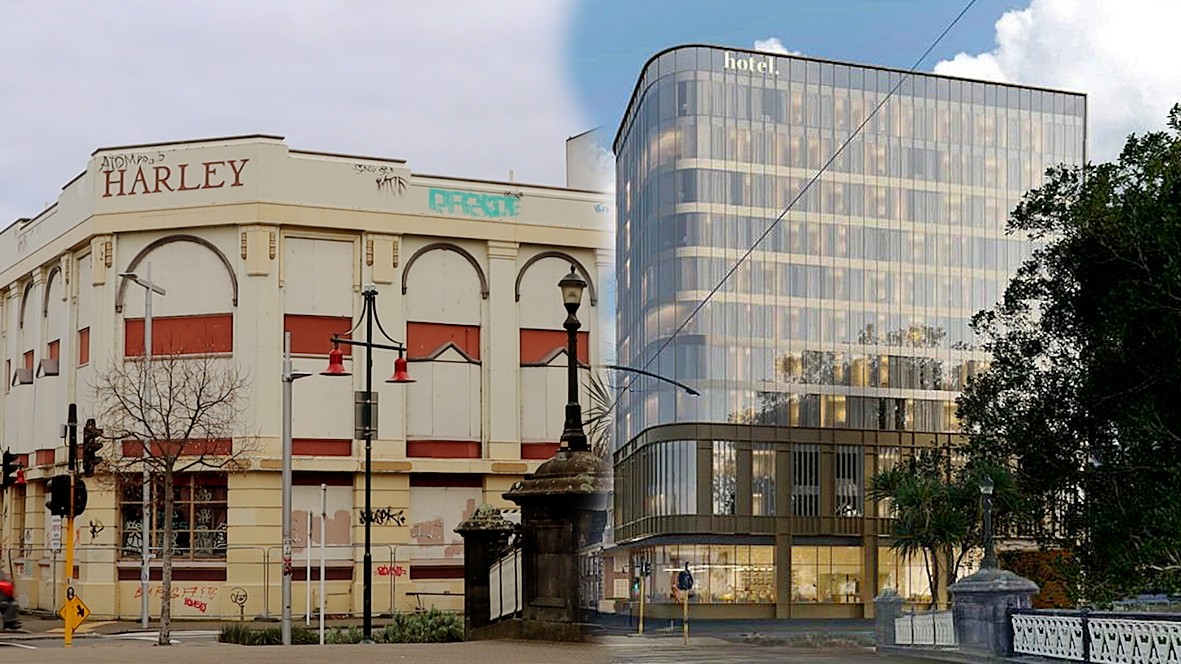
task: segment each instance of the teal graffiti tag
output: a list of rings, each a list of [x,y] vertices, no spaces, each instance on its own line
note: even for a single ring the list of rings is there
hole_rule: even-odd
[[[432,211],[448,214],[458,214],[480,218],[501,218],[518,216],[519,201],[517,196],[498,194],[480,193],[431,188],[429,192],[429,206]]]

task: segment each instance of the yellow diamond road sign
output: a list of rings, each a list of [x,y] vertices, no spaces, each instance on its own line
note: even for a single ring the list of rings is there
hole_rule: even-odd
[[[66,623],[70,630],[74,630],[86,620],[92,614],[79,596],[75,595],[67,599],[63,608],[57,613]]]

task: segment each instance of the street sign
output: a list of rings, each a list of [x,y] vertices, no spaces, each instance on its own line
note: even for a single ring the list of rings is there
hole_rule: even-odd
[[[55,515],[51,517],[50,536],[50,549],[54,551],[60,551],[62,548],[62,517]]]
[[[58,614],[66,623],[68,628],[71,632],[77,629],[91,614],[90,610],[81,599],[81,598],[75,595],[72,587],[67,589],[67,599],[64,606],[59,610]]]
[[[677,586],[678,590],[685,591],[692,590],[694,582],[691,572],[687,569],[680,571],[677,578]]]

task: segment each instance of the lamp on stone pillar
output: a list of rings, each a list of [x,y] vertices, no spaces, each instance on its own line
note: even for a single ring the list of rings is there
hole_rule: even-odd
[[[583,426],[578,396],[577,369],[577,332],[581,325],[576,316],[586,282],[572,265],[571,272],[559,281],[563,304],[568,314],[564,326],[568,335],[568,400],[565,410],[565,424],[558,452],[502,496],[521,506],[522,552],[522,634],[524,638],[551,640],[577,640],[586,636],[580,593],[579,549],[600,540],[605,522],[605,512],[610,486],[610,476],[603,460],[591,452]]]
[[[996,569],[998,565],[995,549],[992,525],[992,498],[994,490],[994,482],[990,476],[985,475],[980,481],[979,486],[982,502],[983,524],[983,541],[984,555],[981,565],[981,569]]]
[[[568,401],[565,410],[564,430],[560,439],[562,448],[574,451],[589,451],[589,445],[583,426],[578,391],[577,370],[578,366],[577,351],[577,332],[582,326],[576,315],[580,306],[583,292],[587,284],[572,264],[570,273],[561,279],[558,284],[562,294],[563,304],[568,314],[563,326],[567,332],[568,352],[568,377],[567,381]]]

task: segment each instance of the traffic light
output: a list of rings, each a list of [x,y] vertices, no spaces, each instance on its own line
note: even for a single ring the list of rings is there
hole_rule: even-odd
[[[45,490],[46,502],[46,506],[52,516],[68,516],[69,506],[69,476],[55,476],[47,479]]]
[[[2,454],[2,476],[0,476],[0,487],[7,487],[18,483],[18,475],[19,467],[17,464],[17,455],[5,450]]]
[[[46,485],[46,506],[52,515],[66,517],[70,515],[70,477],[66,475],[60,475],[49,478]],[[74,506],[73,515],[77,516],[83,513],[87,505],[87,491],[84,481],[76,480],[74,490]]]
[[[86,420],[83,431],[83,456],[82,461],[83,475],[89,477],[93,476],[96,468],[102,460],[100,454],[103,445],[98,439],[103,435],[103,429],[96,427],[94,418]]]

